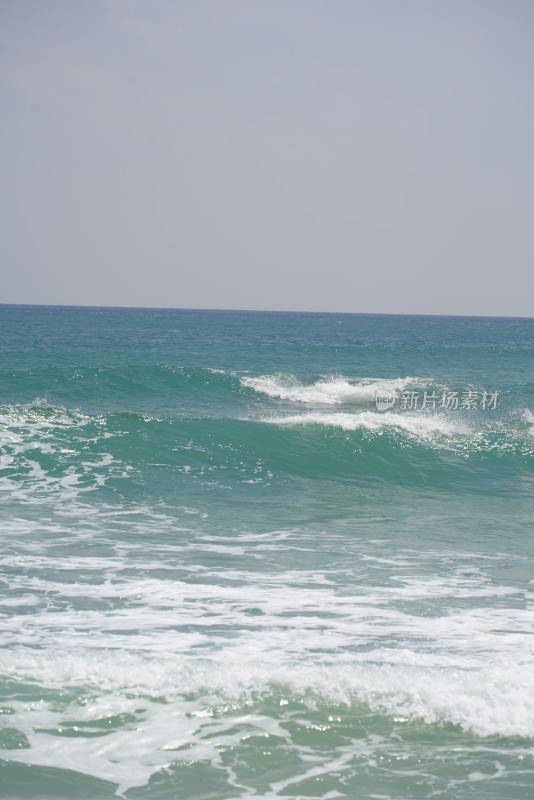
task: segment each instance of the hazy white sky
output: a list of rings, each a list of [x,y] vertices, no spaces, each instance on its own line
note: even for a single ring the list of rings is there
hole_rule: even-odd
[[[525,0],[0,0],[0,302],[504,315],[534,315],[534,1]]]

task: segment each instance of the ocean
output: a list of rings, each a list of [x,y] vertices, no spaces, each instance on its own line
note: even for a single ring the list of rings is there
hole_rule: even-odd
[[[521,319],[135,309],[0,306],[0,794],[8,800],[39,798],[193,800],[302,798],[406,800],[413,798],[529,800],[534,792],[534,579],[533,562],[534,430],[534,319]]]

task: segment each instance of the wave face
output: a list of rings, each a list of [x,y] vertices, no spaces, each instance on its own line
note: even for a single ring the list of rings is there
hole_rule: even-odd
[[[531,797],[534,700],[532,581],[532,501],[534,453],[533,321],[335,315],[0,307],[3,356],[0,366],[1,631],[0,636],[0,783],[6,797],[58,797],[194,798],[411,797],[435,795],[442,798]],[[395,399],[387,410],[377,408],[376,393]]]

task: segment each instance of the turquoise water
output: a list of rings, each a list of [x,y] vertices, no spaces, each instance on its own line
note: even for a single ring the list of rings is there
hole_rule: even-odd
[[[195,311],[5,307],[0,307],[0,512],[1,516],[0,791],[7,798],[329,798],[531,798],[534,785],[534,615],[533,608],[534,320]],[[378,411],[376,391],[392,393],[393,407]],[[440,406],[455,391],[459,408]],[[476,408],[461,408],[468,397]]]

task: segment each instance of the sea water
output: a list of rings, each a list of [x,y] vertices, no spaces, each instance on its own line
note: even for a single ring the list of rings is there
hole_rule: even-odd
[[[534,790],[534,607],[533,602],[534,320],[516,319],[2,306],[0,310],[0,791],[5,798],[205,798],[532,798]],[[390,398],[392,405],[380,411],[376,396]]]

